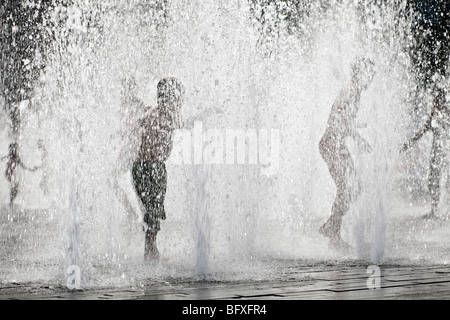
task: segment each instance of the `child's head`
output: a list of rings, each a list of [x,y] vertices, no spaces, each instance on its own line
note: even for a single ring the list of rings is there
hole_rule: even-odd
[[[184,91],[184,87],[181,82],[177,79],[172,77],[164,78],[164,79],[160,80],[157,86],[157,102],[159,107],[163,107],[169,111],[173,112],[180,108],[183,101]]]
[[[369,58],[365,57],[358,57],[352,65],[352,79],[362,88],[360,89],[366,90],[371,82],[375,74],[375,65],[373,61]]]

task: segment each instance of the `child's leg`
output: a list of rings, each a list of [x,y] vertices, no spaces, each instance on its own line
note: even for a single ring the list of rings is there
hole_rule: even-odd
[[[158,259],[160,255],[157,246],[156,238],[158,233],[160,229],[160,219],[154,217],[154,210],[147,210],[144,217],[145,229],[145,239],[144,256],[145,260]]]
[[[155,225],[149,219],[149,213],[151,210],[150,203],[149,203],[151,183],[150,178],[150,172],[148,163],[144,162],[136,162],[133,164],[132,175],[134,188],[141,203],[144,215],[144,221],[145,225],[144,229],[145,233],[144,246],[144,258],[147,260],[154,255],[155,251],[156,238],[157,230],[155,230]]]
[[[439,205],[440,195],[440,184],[442,167],[444,164],[443,158],[444,159],[442,142],[442,137],[438,130],[433,130],[433,139],[431,155],[430,162],[429,173],[428,188],[430,193],[431,199],[431,210],[429,214],[424,217],[431,218],[435,217]]]
[[[349,183],[349,178],[353,173],[353,164],[349,155],[344,152],[340,152],[334,159],[334,161],[329,161],[329,171],[336,185],[336,195],[332,207],[330,216],[326,223],[321,227],[320,232],[331,239],[337,240],[341,239],[340,236],[341,226],[343,217],[348,211],[350,207],[351,197],[351,191]]]
[[[10,206],[13,206],[14,201],[18,193],[19,185],[19,183],[15,182],[15,180],[14,178],[11,182],[10,199]]]
[[[156,236],[160,228],[160,221],[166,219],[164,206],[167,184],[167,173],[165,164],[159,161],[151,162],[150,174],[149,193],[148,201],[149,199],[149,208],[144,219],[148,228],[146,232],[146,243],[145,254],[146,258],[152,258],[159,259],[159,252],[156,243]]]
[[[146,162],[135,164],[133,171],[133,178],[136,191],[137,192],[145,210],[144,219],[145,241],[144,258],[148,259],[152,258],[156,259],[159,257],[159,253],[156,243],[156,236],[160,229],[160,221],[166,219],[164,205],[167,182],[167,173],[165,165],[163,162],[155,161],[153,162]]]
[[[159,257],[159,252],[157,248],[156,242],[157,230],[147,229],[145,233],[145,239],[144,256],[145,260],[156,259],[160,258]]]
[[[331,210],[331,214],[325,224],[321,227],[320,232],[324,235],[332,239],[340,239],[340,234],[342,222],[343,217],[348,211],[350,207],[350,193],[343,186],[339,186]]]

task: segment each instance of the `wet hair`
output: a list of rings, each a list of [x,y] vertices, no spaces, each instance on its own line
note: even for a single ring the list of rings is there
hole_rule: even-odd
[[[183,85],[177,78],[171,77],[160,80],[157,86],[157,95],[158,105],[163,106],[163,105],[168,107],[175,106],[181,106],[185,90]]]

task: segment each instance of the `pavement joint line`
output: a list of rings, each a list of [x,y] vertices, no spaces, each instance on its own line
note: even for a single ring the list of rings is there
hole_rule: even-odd
[[[420,286],[430,284],[439,284],[437,283],[408,283],[410,284],[401,285],[381,286],[380,289],[402,288],[415,288],[418,286]],[[372,290],[366,287],[364,288],[358,288],[338,289],[323,289],[327,291],[338,292],[348,292],[353,291],[370,290]],[[446,281],[446,283],[449,283],[450,281]],[[449,290],[450,292],[450,287]]]
[[[242,298],[249,299],[253,298],[270,297],[284,297],[283,295],[277,294],[265,294],[261,295],[236,295],[238,296],[232,299],[244,299]]]

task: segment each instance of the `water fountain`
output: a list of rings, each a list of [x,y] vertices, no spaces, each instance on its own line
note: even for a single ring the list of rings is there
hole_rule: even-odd
[[[326,261],[362,261],[366,263],[448,263],[448,221],[443,218],[429,223],[415,219],[426,203],[408,201],[407,196],[418,188],[402,194],[398,182],[403,181],[407,164],[418,170],[427,162],[428,141],[421,142],[419,156],[413,164],[397,151],[416,123],[411,114],[409,94],[413,84],[408,57],[403,48],[410,32],[404,1],[387,1],[359,7],[351,3],[319,1],[313,5],[307,2],[234,0],[222,1],[74,1],[56,1],[47,11],[47,30],[53,38],[45,58],[46,65],[27,104],[21,110],[20,144],[24,162],[44,165],[37,173],[21,172],[22,187],[12,210],[8,205],[9,187],[3,177],[0,182],[1,199],[0,224],[0,279],[4,282],[46,282],[64,285],[77,273],[83,287],[138,285],[150,279],[171,278],[194,278],[222,280],[262,279],[274,276],[277,264],[283,260]],[[162,257],[159,263],[148,264],[143,261],[143,239],[139,205],[131,184],[129,160],[118,157],[125,144],[120,135],[133,111],[121,105],[122,79],[129,77],[136,79],[136,93],[148,106],[156,103],[156,83],[165,76],[178,77],[186,86],[186,99],[181,113],[189,124],[177,134],[173,153],[168,165],[167,220],[163,221],[158,241]],[[363,192],[344,219],[342,234],[355,249],[347,253],[332,251],[317,230],[329,214],[334,194],[334,186],[317,148],[332,104],[340,89],[348,81],[351,63],[358,55],[370,55],[376,64],[377,74],[361,102],[360,120],[368,125],[360,132],[372,143],[372,154],[360,154],[350,142]],[[1,150],[8,150],[8,116],[2,106]]]

